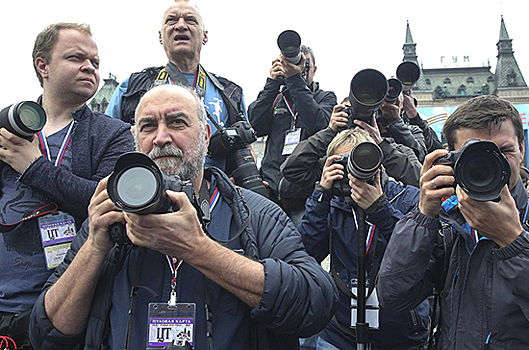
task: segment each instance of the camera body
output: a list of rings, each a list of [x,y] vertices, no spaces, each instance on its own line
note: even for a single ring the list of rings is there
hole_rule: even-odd
[[[466,142],[461,149],[457,150],[451,151],[445,156],[436,159],[433,163],[435,165],[444,165],[453,167],[456,182],[464,191],[468,193],[469,197],[477,201],[494,201],[498,199],[504,186],[509,183],[511,173],[511,169],[508,161],[494,142],[471,139]]]
[[[47,120],[45,112],[40,105],[32,101],[23,101],[9,106],[0,111],[0,126],[6,129],[17,136],[24,138],[30,141],[33,137],[33,135],[39,132],[45,125]]]
[[[332,187],[332,192],[335,196],[342,197],[346,197],[350,195],[351,189],[349,185],[348,174],[350,174],[354,177],[372,184],[375,176],[382,164],[383,158],[383,153],[379,146],[372,142],[366,141],[358,143],[349,154],[343,155],[338,159],[333,162],[333,164],[341,164],[344,169],[344,177],[339,180],[335,180]]]
[[[211,157],[227,157],[226,173],[233,175],[236,184],[242,187],[247,188],[264,196],[268,196],[268,192],[265,188],[258,170],[252,155],[247,146],[257,140],[257,135],[255,131],[247,121],[239,121],[226,128],[219,129],[211,138],[208,152]]]
[[[177,205],[171,201],[167,195],[166,190],[185,193],[192,204],[201,212],[192,183],[188,181],[183,181],[177,176],[168,176],[161,171],[153,160],[143,153],[137,152],[129,152],[120,156],[117,161],[113,172],[108,179],[107,188],[108,194],[117,209],[127,212],[145,215],[145,214],[174,212],[179,209]],[[113,241],[119,244],[130,243],[122,223],[116,223],[111,226],[110,235]]]

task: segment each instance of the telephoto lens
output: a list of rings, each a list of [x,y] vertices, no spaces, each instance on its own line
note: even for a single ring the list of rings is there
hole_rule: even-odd
[[[414,86],[418,80],[420,76],[420,68],[415,62],[409,61],[404,61],[397,67],[396,74],[397,78],[402,84],[402,91],[407,94]]]
[[[353,176],[363,181],[372,182],[383,161],[383,153],[379,146],[372,142],[365,141],[356,145],[349,154],[347,166],[347,171]]]
[[[389,90],[388,82],[382,73],[374,69],[364,69],[355,74],[351,81],[350,86],[349,100],[351,104],[352,116],[355,119],[359,119],[369,123],[374,112],[379,109],[387,95]]]
[[[300,49],[301,47],[301,39],[298,33],[292,30],[285,30],[278,36],[277,43],[280,50],[284,57],[290,62],[296,65],[299,64],[302,58]]]
[[[402,91],[402,84],[398,79],[390,78],[389,80],[388,78],[388,83],[389,89],[385,99],[386,102],[395,104],[397,101]]]
[[[27,139],[31,141],[33,135],[39,132],[45,126],[47,118],[44,110],[39,104],[32,101],[23,101],[9,106],[0,111],[0,126],[6,129],[17,136]]]

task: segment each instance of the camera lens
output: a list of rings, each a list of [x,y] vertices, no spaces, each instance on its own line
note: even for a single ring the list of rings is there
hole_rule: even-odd
[[[40,105],[31,101],[23,101],[4,108],[0,113],[0,127],[5,127],[6,129],[20,137],[31,139],[32,136],[43,128],[46,123],[46,114]]]
[[[44,112],[41,108],[35,108],[35,104],[33,103],[22,102],[18,107],[18,113],[19,119],[23,126],[24,127],[36,133],[41,130],[44,126],[46,119]]]
[[[297,65],[301,60],[301,54],[300,50],[301,44],[301,39],[298,33],[292,30],[283,31],[278,37],[277,43],[280,50],[287,60]]]
[[[141,167],[134,167],[128,169],[123,172],[116,182],[116,192],[119,198],[127,207],[134,208],[142,207],[147,205],[156,197],[158,186],[156,177],[149,169]]]
[[[372,179],[378,170],[382,162],[383,155],[379,146],[372,142],[361,142],[355,146],[351,152],[347,166],[347,170],[352,176],[365,181]]]
[[[470,198],[479,201],[489,201],[497,199],[501,193],[503,187],[508,183],[510,175],[510,167],[506,159],[493,142],[480,141],[469,145],[465,148],[456,162],[454,170],[457,183],[467,192]]]

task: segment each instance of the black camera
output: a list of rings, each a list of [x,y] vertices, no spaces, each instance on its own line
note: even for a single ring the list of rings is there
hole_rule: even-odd
[[[332,192],[335,196],[342,197],[349,197],[351,189],[349,185],[349,180],[347,176],[349,173],[354,177],[372,184],[374,178],[382,163],[383,157],[383,153],[379,146],[372,142],[365,141],[356,145],[349,154],[343,155],[338,159],[333,162],[333,164],[341,164],[344,168],[344,176],[342,179],[334,181],[332,188]]]
[[[388,92],[385,98],[386,102],[395,104],[397,101],[402,91],[403,87],[402,83],[397,79],[391,78],[389,79],[388,80],[388,88],[389,86]]]
[[[358,72],[352,79],[350,85],[349,101],[351,104],[350,125],[354,125],[351,119],[359,119],[365,121],[366,123],[370,123],[373,113],[379,109],[388,94],[389,88],[388,82],[383,74],[374,69],[365,69]]]
[[[37,133],[45,126],[47,118],[44,110],[39,104],[32,101],[23,101],[9,106],[0,111],[0,126],[6,129],[17,136],[27,139],[31,141],[33,135]]]
[[[165,191],[170,190],[177,192],[184,192],[194,206],[200,208],[198,204],[193,186],[190,181],[183,181],[177,175],[169,176],[163,173],[158,167],[155,162],[146,155],[139,152],[130,152],[122,155],[118,158],[113,172],[108,179],[107,188],[108,194],[117,209],[127,212],[140,214],[163,213],[173,212],[178,210],[177,205],[170,200]],[[119,244],[130,242],[126,234],[122,224],[118,223],[111,226],[110,232],[112,240]]]
[[[292,30],[285,30],[278,36],[277,43],[280,50],[284,57],[290,62],[296,65],[299,64],[302,58],[301,53],[301,39],[298,33]]]
[[[257,140],[257,135],[255,131],[247,121],[239,121],[226,128],[218,129],[211,138],[208,152],[211,157],[227,157],[227,163],[226,172],[233,175],[236,184],[242,187],[252,190],[265,196],[268,194],[251,153],[247,146]]]
[[[473,139],[467,141],[461,149],[449,152],[447,155],[439,158],[434,161],[433,165],[444,165],[451,166],[454,170],[454,176],[457,184],[468,193],[469,197],[477,201],[493,201],[498,199],[504,186],[509,183],[511,172],[510,166],[508,161],[494,142]]]
[[[405,94],[409,94],[409,91],[414,87],[420,76],[420,68],[415,62],[411,61],[404,61],[397,67],[396,74],[397,78],[402,84],[402,92]]]

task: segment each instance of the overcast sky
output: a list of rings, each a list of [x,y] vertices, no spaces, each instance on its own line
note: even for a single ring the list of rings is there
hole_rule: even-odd
[[[334,90],[340,100],[348,94],[350,82],[355,73],[364,68],[378,69],[390,79],[403,57],[402,46],[405,41],[406,21],[409,21],[419,60],[425,68],[445,67],[448,62],[453,66],[452,57],[458,56],[458,64],[462,66],[463,56],[469,56],[471,66],[491,65],[493,74],[495,70],[501,15],[503,15],[516,57],[525,79],[529,84],[529,32],[527,5],[520,0],[508,0],[380,1],[312,1],[271,0],[263,1],[243,1],[197,0],[209,32],[209,42],[202,49],[202,62],[205,68],[234,81],[243,87],[247,106],[253,101],[264,85],[272,61],[279,54],[276,42],[279,33],[286,29],[296,30],[301,36],[303,43],[314,49],[318,68],[315,79],[323,90]],[[127,1],[117,0],[93,0],[85,2],[66,0],[25,0],[2,2],[0,29],[2,52],[0,56],[0,71],[1,83],[0,108],[24,100],[35,100],[42,92],[32,66],[31,52],[36,35],[49,24],[61,21],[90,23],[99,50],[101,82],[112,72],[120,82],[133,72],[149,66],[166,64],[166,57],[157,39],[164,10],[171,4],[171,0]]]

